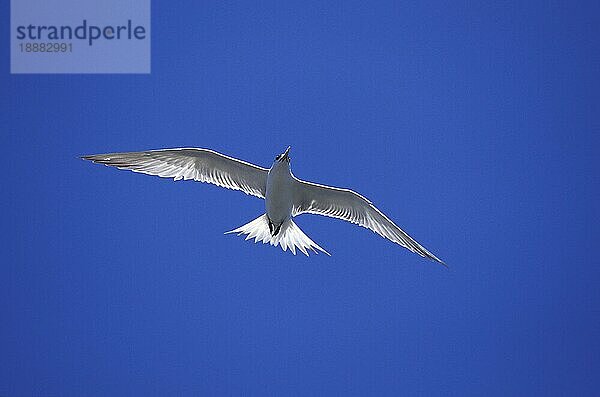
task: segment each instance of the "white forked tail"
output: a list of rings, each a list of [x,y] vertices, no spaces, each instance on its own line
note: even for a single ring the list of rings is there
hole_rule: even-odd
[[[308,250],[312,250],[315,253],[322,252],[330,256],[330,254],[309,238],[291,219],[284,222],[279,232],[276,236],[271,236],[267,214],[263,214],[252,221],[234,230],[225,233],[225,234],[236,233],[239,235],[247,235],[245,241],[254,238],[254,242],[262,241],[264,244],[268,243],[274,246],[280,245],[285,252],[288,248],[295,256],[296,248],[309,257]]]

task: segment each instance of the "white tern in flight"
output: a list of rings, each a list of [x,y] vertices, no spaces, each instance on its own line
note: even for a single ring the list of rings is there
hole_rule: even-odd
[[[276,246],[280,246],[285,251],[289,248],[295,256],[296,248],[308,256],[308,250],[330,254],[309,238],[294,222],[291,218],[305,213],[322,215],[342,219],[369,229],[421,256],[445,264],[400,228],[363,196],[351,190],[321,185],[297,179],[292,173],[290,167],[290,146],[283,153],[276,156],[270,169],[265,168],[206,149],[194,148],[182,148],[90,155],[81,157],[93,162],[141,173],[179,180],[191,180],[210,183],[226,188],[240,191],[266,200],[266,213],[246,224],[227,233],[236,233],[240,235],[247,235],[246,240],[253,238],[255,242],[261,241]]]

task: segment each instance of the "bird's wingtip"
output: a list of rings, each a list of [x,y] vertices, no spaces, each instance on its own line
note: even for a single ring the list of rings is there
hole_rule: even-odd
[[[445,262],[440,259],[436,257],[432,257],[434,258],[429,258],[433,261],[438,263],[444,267],[449,270],[450,269],[449,266]]]

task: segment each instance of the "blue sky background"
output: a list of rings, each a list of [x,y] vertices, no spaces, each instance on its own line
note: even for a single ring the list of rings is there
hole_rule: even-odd
[[[0,396],[204,395],[592,395],[598,392],[600,357],[598,156],[600,125],[600,8],[597,2],[405,3],[331,2],[210,3],[190,1],[152,3],[152,75],[9,75],[8,2],[1,2],[0,124],[2,156],[0,303]],[[186,146],[211,148],[265,166],[288,145],[293,145],[292,166],[297,177],[354,189],[366,196],[451,267],[448,271],[363,229],[340,221],[306,215],[296,219],[301,228],[334,256],[301,257],[221,234],[263,213],[263,201],[202,183],[175,182],[102,167],[79,160],[81,154]]]

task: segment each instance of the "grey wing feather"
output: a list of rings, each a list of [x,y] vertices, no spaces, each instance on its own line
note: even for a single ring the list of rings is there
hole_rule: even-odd
[[[82,156],[82,158],[93,162],[141,173],[177,180],[192,180],[210,183],[229,189],[240,190],[250,195],[264,198],[266,193],[266,181],[269,170],[216,152],[208,149],[192,148],[177,148],[136,152],[114,153]]]
[[[295,183],[293,216],[304,213],[317,214],[345,220],[369,229],[423,257],[433,260],[445,265],[442,261],[417,242],[387,217],[367,199],[354,191],[316,184],[296,179],[297,183]]]

